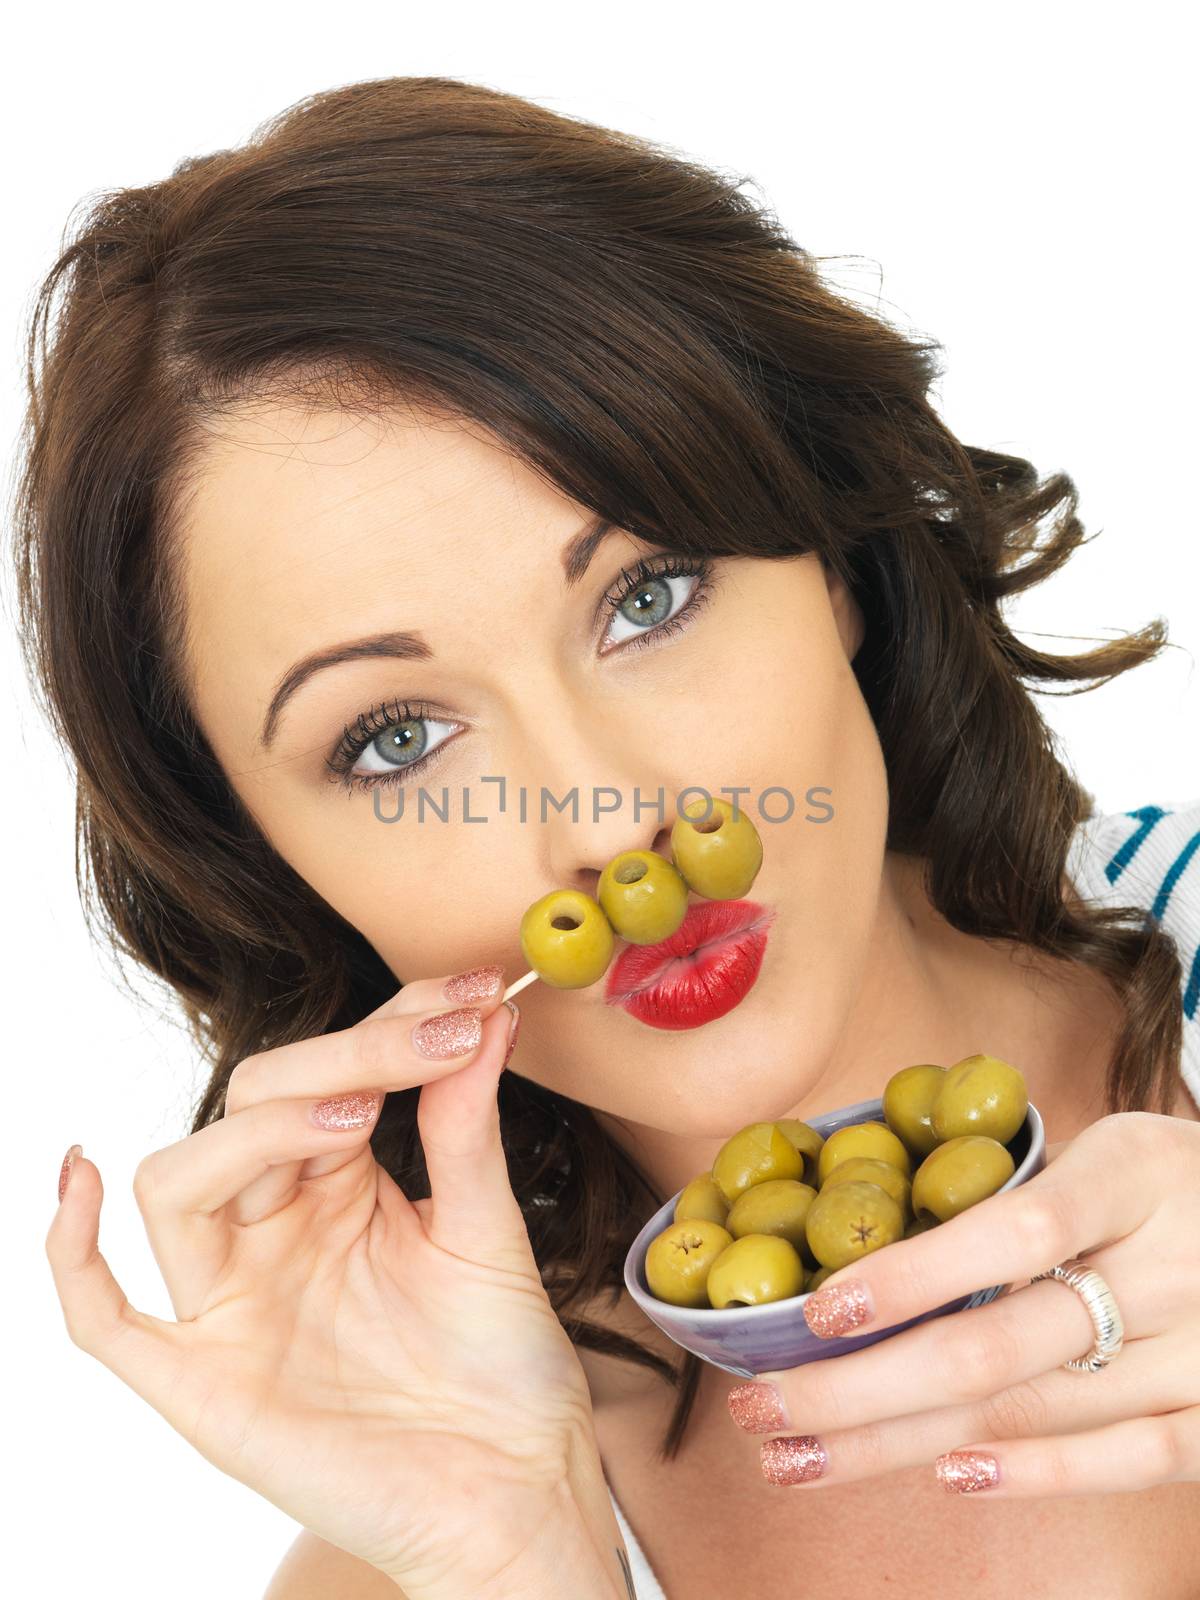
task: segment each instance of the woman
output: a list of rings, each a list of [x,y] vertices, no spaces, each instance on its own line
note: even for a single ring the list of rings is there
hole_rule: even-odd
[[[789,1592],[846,1581],[946,1596],[1077,1592],[1095,1565],[1114,1594],[1184,1595],[1200,1557],[1200,1123],[1196,1005],[1200,802],[1103,817],[1057,757],[1028,687],[1109,679],[1159,652],[1160,624],[1076,656],[1037,652],[1007,629],[1001,602],[1058,570],[1083,538],[1071,479],[955,440],[929,404],[934,352],[833,295],[806,254],[731,182],[646,144],[469,84],[430,78],[359,83],[291,107],[248,142],[101,200],[45,281],[35,320],[17,561],[29,666],[79,770],[80,829],[95,902],[114,941],[176,994],[213,1072],[188,1136],[142,1160],[134,1186],[178,1322],[131,1308],[98,1249],[101,1171],[74,1145],[46,1246],[71,1338],[163,1413],[201,1452],[304,1524],[270,1591],[440,1600]],[[1046,1123],[1052,1161],[1032,1183],[829,1279],[823,1333],[1085,1257],[1118,1299],[1129,1343],[1103,1376],[1060,1370],[1093,1335],[1084,1300],[1053,1280],[775,1380],[784,1409],[671,1344],[627,1303],[620,1268],[639,1226],[748,1120],[811,1115],[875,1095],[899,1064],[954,1061],[980,1048],[1018,1064]],[[628,847],[665,851],[680,794],[739,793],[766,851],[745,927],[665,961],[652,1006],[618,983],[522,989],[519,1009],[500,996],[525,970],[516,933],[525,907],[559,885],[593,892],[604,863]]]

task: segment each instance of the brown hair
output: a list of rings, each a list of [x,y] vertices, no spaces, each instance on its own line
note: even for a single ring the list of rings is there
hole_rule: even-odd
[[[1089,965],[1125,1003],[1107,1086],[1109,1109],[1169,1108],[1181,1051],[1180,965],[1173,941],[1134,907],[1093,908],[1066,894],[1067,845],[1094,802],[1061,762],[1027,684],[1095,685],[1155,656],[1167,640],[1160,620],[1081,655],[1046,655],[1014,637],[1000,605],[1058,570],[1083,540],[1074,482],[1061,471],[1041,482],[1027,460],[959,443],[931,408],[938,344],[909,337],[830,291],[808,255],[740,185],[671,151],[473,84],[429,76],[362,82],[307,98],[261,127],[244,146],[181,162],[165,180],[96,196],[40,287],[28,336],[29,397],[14,522],[20,620],[34,693],[77,768],[77,877],[86,919],[93,901],[113,950],[158,976],[212,1070],[191,1131],[221,1117],[229,1072],[246,1055],[355,1023],[395,992],[395,979],[373,948],[277,856],[238,801],[191,714],[179,666],[185,629],[168,535],[201,465],[205,423],[255,395],[355,408],[405,399],[484,426],[567,495],[636,534],[685,553],[783,559],[814,550],[847,580],[863,611],[867,633],[853,665],[880,737],[890,784],[889,848],[925,859],[931,902],[958,929]],[[579,1309],[620,1291],[623,1257],[642,1220],[665,1199],[581,1104],[506,1071],[498,1101],[511,1177],[553,1305],[577,1344],[647,1364],[680,1391],[661,1454],[679,1450],[701,1363],[687,1354],[678,1370],[641,1345],[589,1324]],[[411,1199],[428,1193],[413,1090],[389,1095],[371,1145]]]

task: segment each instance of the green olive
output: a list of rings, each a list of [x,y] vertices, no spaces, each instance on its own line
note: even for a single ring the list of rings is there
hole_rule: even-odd
[[[998,1057],[979,1053],[966,1057],[949,1068],[932,1108],[932,1127],[940,1142],[971,1134],[986,1135],[1005,1145],[1022,1126],[1028,1112],[1028,1097],[1024,1078],[1019,1071]]]
[[[916,1217],[930,1216],[944,1222],[999,1190],[1015,1171],[1013,1157],[1004,1145],[989,1136],[967,1135],[953,1138],[935,1148],[917,1170],[912,1183],[912,1205]]]
[[[761,839],[751,819],[740,807],[735,818],[733,805],[727,800],[713,796],[710,805],[702,799],[682,807],[671,831],[672,860],[690,889],[710,899],[736,899],[747,893],[759,871],[763,855]]]
[[[806,1287],[806,1292],[815,1292],[833,1272],[835,1268],[824,1266],[820,1266],[809,1276]]]
[[[822,1188],[822,1192],[838,1183],[850,1181],[863,1181],[877,1184],[892,1196],[899,1206],[906,1219],[910,1216],[910,1180],[895,1166],[889,1162],[869,1157],[852,1157],[837,1164],[829,1174]]]
[[[672,863],[656,852],[648,850],[627,850],[613,858],[602,871],[597,890],[597,898],[614,931],[624,940],[639,945],[656,943],[672,935],[684,920],[688,902],[688,886]]]
[[[799,1151],[804,1159],[803,1181],[816,1188],[818,1184],[818,1164],[820,1153],[825,1141],[822,1135],[805,1122],[793,1118],[778,1119],[776,1124]]]
[[[787,1239],[799,1252],[805,1242],[805,1221],[808,1209],[817,1191],[806,1183],[791,1179],[775,1179],[753,1185],[740,1195],[729,1210],[724,1225],[735,1239],[751,1233],[771,1234]]]
[[[874,1183],[855,1181],[836,1184],[822,1189],[809,1207],[806,1224],[807,1238],[814,1255],[821,1264],[835,1270],[881,1247],[899,1240],[903,1234],[904,1219],[901,1209],[891,1195]]]
[[[712,1264],[707,1277],[707,1293],[711,1308],[722,1309],[732,1306],[760,1304],[799,1295],[804,1290],[805,1270],[797,1251],[786,1239],[773,1235],[752,1233],[735,1240],[724,1249]]]
[[[554,988],[571,989],[589,986],[602,976],[611,958],[614,945],[613,930],[598,902],[580,890],[564,888],[551,891],[528,907],[520,923],[520,941],[524,959],[543,981]]]
[[[946,1068],[931,1064],[919,1064],[900,1069],[889,1078],[883,1093],[883,1113],[886,1124],[903,1142],[910,1152],[919,1161],[933,1149],[939,1140],[931,1125],[932,1104],[944,1081]]]
[[[803,1158],[774,1122],[757,1122],[745,1126],[722,1144],[713,1163],[712,1176],[724,1196],[731,1204],[752,1185],[779,1178],[800,1179],[803,1169]]]
[[[911,1159],[901,1140],[884,1124],[877,1121],[868,1121],[843,1127],[827,1138],[820,1153],[818,1168],[819,1183],[823,1185],[833,1167],[843,1160],[858,1156],[870,1157],[887,1161],[894,1165],[907,1177],[911,1175]]]
[[[724,1227],[729,1211],[729,1205],[709,1172],[692,1179],[681,1193],[674,1209],[674,1220],[678,1222],[688,1220],[707,1220]]]
[[[700,1218],[671,1224],[651,1241],[647,1251],[645,1269],[649,1290],[658,1299],[674,1305],[693,1308],[710,1308],[706,1283],[713,1263],[733,1241],[727,1230],[715,1223]]]

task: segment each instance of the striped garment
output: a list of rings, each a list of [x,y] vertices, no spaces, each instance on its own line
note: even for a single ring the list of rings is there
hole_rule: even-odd
[[[1181,995],[1183,1018],[1182,1077],[1191,1097],[1200,1107],[1200,799],[1145,805],[1131,811],[1094,816],[1079,827],[1068,860],[1068,874],[1082,896],[1095,904],[1134,906],[1140,908],[1174,938],[1182,966]]]
[[[1078,828],[1068,856],[1068,876],[1083,898],[1099,905],[1134,905],[1156,920],[1175,940],[1182,965],[1181,992],[1183,1015],[1182,1077],[1192,1097],[1200,1107],[1200,801],[1144,806],[1132,811],[1093,816]],[[629,1558],[636,1600],[666,1600],[666,1596],[609,1485],[609,1494]]]

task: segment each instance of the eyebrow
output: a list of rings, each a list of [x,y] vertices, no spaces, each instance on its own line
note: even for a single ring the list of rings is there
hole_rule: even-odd
[[[323,670],[355,660],[374,657],[404,660],[427,660],[435,653],[419,633],[391,630],[311,654],[292,666],[280,681],[273,695],[259,735],[260,748],[269,749],[275,737],[284,707],[290,698],[313,676]]]
[[[292,696],[313,676],[323,670],[360,659],[385,658],[400,660],[430,660],[435,652],[420,633],[412,631],[388,631],[313,653],[294,664],[281,678],[272,696],[259,736],[259,748],[269,749],[277,733],[284,708]],[[569,591],[582,580],[599,546],[617,525],[598,514],[569,540],[562,553],[565,585]]]
[[[617,525],[599,514],[592,519],[568,542],[561,555],[567,590],[573,589],[582,579],[599,546],[609,534],[615,530]]]

